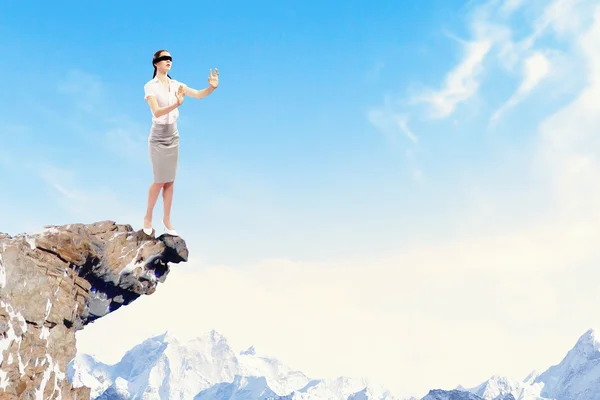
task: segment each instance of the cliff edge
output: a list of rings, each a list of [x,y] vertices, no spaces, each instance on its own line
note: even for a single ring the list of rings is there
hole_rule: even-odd
[[[66,378],[66,367],[76,354],[75,332],[95,320],[133,301],[142,295],[152,294],[169,273],[169,263],[187,262],[188,250],[183,238],[165,235],[155,238],[135,230],[129,225],[121,225],[111,221],[103,221],[91,224],[75,224],[59,226],[47,226],[42,232],[12,236],[0,232],[0,399],[90,399],[90,388],[73,388]]]

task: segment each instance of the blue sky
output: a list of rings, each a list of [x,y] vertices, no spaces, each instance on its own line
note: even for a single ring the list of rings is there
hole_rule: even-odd
[[[292,6],[267,3],[211,5],[208,12],[190,3],[170,3],[174,22],[162,21],[159,6],[143,3],[88,5],[73,3],[59,7],[41,4],[32,10],[10,4],[1,23],[6,51],[11,55],[13,80],[8,84],[17,95],[2,108],[16,127],[3,153],[23,154],[38,166],[8,174],[18,181],[38,184],[20,184],[12,199],[55,198],[42,213],[22,215],[4,229],[14,232],[47,223],[117,219],[139,227],[150,173],[144,145],[149,123],[149,107],[140,99],[142,86],[151,76],[150,56],[159,48],[168,48],[175,58],[172,76],[196,88],[205,87],[209,68],[219,67],[222,83],[217,93],[204,101],[189,99],[181,110],[182,141],[180,174],[172,219],[182,233],[195,231],[207,245],[205,255],[214,261],[229,260],[225,254],[233,239],[248,252],[234,261],[290,253],[296,257],[335,256],[328,248],[343,247],[380,252],[400,238],[410,239],[424,223],[437,221],[465,201],[459,192],[439,203],[440,191],[449,189],[448,172],[455,180],[472,174],[469,170],[495,154],[494,143],[444,124],[423,125],[418,118],[411,127],[426,146],[415,149],[409,138],[400,136],[390,142],[368,119],[369,110],[383,105],[388,97],[402,96],[411,85],[433,85],[458,58],[457,45],[446,33],[464,34],[464,13],[470,8],[461,2],[438,1],[410,6],[381,2],[372,8],[356,1],[342,8],[315,2],[299,2]],[[57,179],[65,190],[88,192],[92,187],[111,196],[118,215],[102,201],[78,215],[65,208],[61,194],[51,186]],[[321,239],[279,252],[271,243],[287,234],[291,242],[301,242],[306,229]],[[387,232],[369,246],[366,236],[373,227]],[[413,176],[417,168],[430,184],[420,186]],[[365,232],[353,235],[358,241],[343,238],[349,230]],[[415,207],[427,207],[427,212],[414,214]],[[39,180],[40,169],[46,170],[47,180]],[[39,164],[60,168],[54,173]],[[248,235],[259,228],[262,235]],[[416,152],[409,160],[405,151]],[[398,228],[387,227],[391,219]]]
[[[555,364],[581,333],[600,323],[589,308],[599,298],[592,286],[581,286],[581,277],[596,274],[600,190],[597,143],[596,58],[590,49],[598,40],[595,1],[545,1],[495,0],[487,2],[424,0],[417,2],[347,2],[339,4],[310,1],[279,4],[267,1],[218,3],[66,2],[26,7],[8,3],[0,16],[0,41],[4,54],[6,96],[0,97],[0,117],[3,121],[0,166],[5,195],[0,197],[3,214],[0,230],[11,234],[36,231],[47,225],[112,219],[140,230],[151,176],[146,144],[151,114],[143,98],[143,86],[152,76],[151,56],[157,49],[169,49],[174,59],[171,76],[195,88],[205,88],[210,67],[220,69],[220,88],[204,100],[186,99],[180,111],[181,153],[171,221],[188,242],[192,259],[155,294],[94,324],[81,333],[81,348],[111,360],[146,336],[174,326],[191,335],[214,327],[241,347],[255,344],[313,375],[361,374],[416,396],[426,388],[476,384],[493,374],[513,374],[522,379],[531,370]],[[182,302],[195,302],[204,313],[193,323],[169,319]],[[112,353],[101,334],[117,325],[133,332]],[[560,326],[552,324],[552,313],[575,309]],[[445,360],[460,356],[466,366],[449,371]],[[165,318],[146,327],[141,316],[159,314]],[[284,313],[292,322],[285,328],[273,325]],[[153,221],[159,226],[163,203],[158,201]],[[184,288],[192,282],[197,297],[186,297]],[[488,349],[488,342],[500,340],[507,345]],[[249,329],[248,314],[259,322]],[[381,337],[375,345],[371,339],[374,331]],[[348,345],[357,349],[348,360]],[[330,326],[322,336],[319,323]]]

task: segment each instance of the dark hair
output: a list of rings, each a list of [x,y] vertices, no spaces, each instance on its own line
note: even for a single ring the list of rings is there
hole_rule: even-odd
[[[155,65],[154,64],[154,60],[156,60],[160,55],[163,51],[167,51],[169,50],[162,49],[158,51],[153,55],[153,67],[154,65],[153,79],[156,75],[157,69]],[[169,75],[168,73],[167,76],[167,77],[171,79],[172,79]]]

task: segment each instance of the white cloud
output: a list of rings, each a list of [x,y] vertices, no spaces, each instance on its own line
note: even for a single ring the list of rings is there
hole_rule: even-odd
[[[501,8],[501,12],[505,14],[510,14],[514,12],[523,6],[525,2],[525,0],[505,0],[502,5]]]
[[[378,129],[394,149],[405,147],[400,145],[399,136],[406,137],[415,147],[418,143],[418,137],[413,131],[409,125],[409,118],[407,114],[395,110],[389,98],[386,98],[384,105],[380,107],[371,108],[367,113],[367,117],[369,121],[374,127]],[[410,164],[410,172],[414,181],[419,183],[424,181],[424,177],[422,169],[418,166],[411,150],[406,150],[405,153]]]
[[[408,115],[395,111],[392,106],[389,99],[386,99],[384,106],[377,108],[373,108],[368,111],[367,116],[370,122],[383,133],[388,140],[393,144],[397,143],[398,138],[398,134],[405,136],[413,143],[417,143],[418,139],[415,133],[412,131],[408,125]]]
[[[520,92],[527,93],[531,91],[549,72],[550,68],[550,64],[547,58],[540,52],[536,52],[527,59],[524,64],[524,80],[519,90]]]
[[[547,58],[541,52],[533,50],[536,42],[545,35],[551,33],[562,37],[566,37],[579,33],[586,22],[586,17],[595,3],[587,0],[555,0],[543,8],[539,16],[532,21],[532,33],[520,41],[513,38],[513,29],[503,17],[509,16],[523,7],[525,2],[518,0],[506,0],[498,6],[498,2],[490,1],[477,8],[472,14],[469,28],[472,32],[472,38],[468,40],[458,40],[463,46],[463,55],[459,63],[448,72],[440,89],[427,89],[412,97],[412,103],[426,103],[429,107],[429,117],[434,118],[445,118],[451,116],[460,104],[468,101],[478,93],[482,81],[484,69],[484,61],[487,57],[492,60],[490,66],[499,65],[509,71],[525,63],[525,84],[520,90],[525,94],[533,88],[528,86],[540,83],[535,80],[543,78],[550,66]],[[518,103],[522,94],[516,94],[517,98],[509,100],[506,106],[510,108]],[[492,119],[497,119],[504,109]]]
[[[85,177],[79,174],[77,170],[58,166],[47,162],[31,162],[23,161],[22,165],[26,167],[32,175],[36,175],[43,179],[53,190],[56,195],[47,199],[63,207],[66,212],[61,215],[64,223],[70,223],[74,221],[86,223],[108,219],[116,221],[125,221],[134,225],[137,220],[141,223],[145,209],[143,205],[134,211],[127,201],[127,196],[97,182],[88,182]]]
[[[491,119],[491,123],[496,122],[504,112],[522,102],[533,89],[550,73],[551,65],[547,57],[542,52],[536,51],[523,62],[523,79],[515,94],[492,115]]]
[[[138,163],[148,162],[148,152],[147,135],[145,136],[139,128],[132,124],[123,122],[117,125],[118,127],[108,129],[105,134],[105,140],[102,142],[105,148],[112,153],[118,155],[124,159],[131,160]]]
[[[76,189],[71,188],[74,172],[49,164],[40,164],[37,168],[42,179],[51,186],[58,192],[70,200],[76,200],[81,201],[87,199],[87,196],[82,192]]]
[[[447,75],[441,90],[428,90],[414,97],[412,101],[416,103],[423,102],[428,103],[431,109],[430,115],[434,118],[444,118],[450,116],[455,110],[458,104],[466,101],[476,94],[479,88],[479,79],[482,72],[482,64],[485,57],[491,49],[492,41],[485,39],[467,42],[464,46],[464,54],[460,63],[451,71]]]

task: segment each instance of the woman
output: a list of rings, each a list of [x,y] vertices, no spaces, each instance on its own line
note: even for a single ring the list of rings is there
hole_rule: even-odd
[[[178,107],[182,105],[185,96],[201,99],[213,92],[218,86],[218,69],[213,73],[212,69],[209,69],[208,88],[198,90],[190,88],[186,85],[171,78],[168,74],[172,64],[172,58],[169,52],[165,50],[160,50],[154,54],[153,60],[154,72],[153,79],[144,85],[145,97],[150,107],[152,114],[152,124],[148,141],[150,159],[154,178],[149,190],[146,214],[144,218],[143,230],[148,236],[153,233],[152,222],[153,210],[161,190],[163,194],[164,211],[163,224],[167,234],[179,236],[171,223],[170,214],[177,169],[179,148],[179,135],[177,124],[179,113]]]

